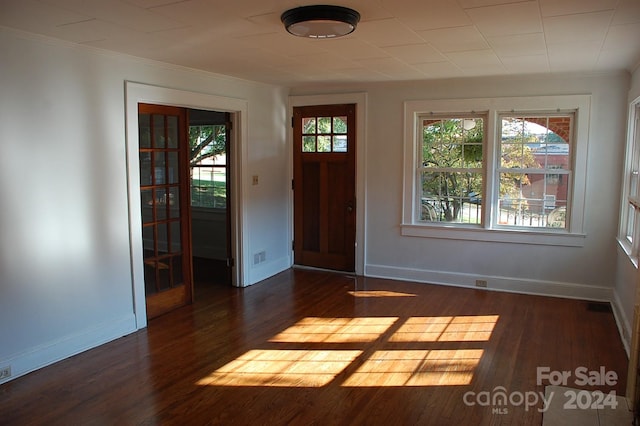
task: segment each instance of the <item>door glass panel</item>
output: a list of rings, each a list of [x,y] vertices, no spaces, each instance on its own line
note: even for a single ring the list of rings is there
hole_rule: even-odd
[[[153,148],[165,148],[165,121],[163,115],[153,114],[153,127],[154,131],[153,136]]]
[[[317,133],[331,133],[332,129],[332,118],[330,117],[319,117],[318,120],[318,128]]]
[[[316,121],[315,117],[310,117],[306,118],[303,118],[302,121],[303,134],[315,134],[316,132]]]
[[[317,151],[320,152],[331,152],[331,136],[318,136],[317,142],[318,141]]]
[[[165,188],[159,188],[154,190],[155,197],[154,198],[154,203],[156,211],[156,220],[165,220],[167,217],[167,210],[165,201],[167,196]]]
[[[167,116],[167,148],[174,149],[178,147],[179,132],[178,125],[178,116]]]
[[[154,155],[154,185],[162,185],[166,183],[165,176],[165,152],[156,152]]]
[[[178,187],[170,187],[169,190],[169,196],[170,210],[169,208],[170,215],[169,217],[173,219],[175,218],[179,218],[180,211],[179,210],[180,203],[179,196],[180,196]]]
[[[178,170],[179,162],[178,164],[179,159],[178,152],[168,152],[168,184],[174,184],[178,183]]]
[[[305,152],[315,152],[316,150],[316,137],[314,136],[303,136],[303,142],[302,147],[303,147],[302,151]]]
[[[143,249],[145,259],[155,256],[154,241],[154,228],[156,228],[152,225],[150,226],[144,226],[142,230],[143,245],[144,251]]]
[[[162,223],[157,225],[157,238],[158,254],[164,254],[168,252],[168,244],[167,223]]]
[[[347,152],[347,136],[345,135],[335,135],[337,136],[333,136],[333,152]]]
[[[149,189],[142,189],[141,192],[142,223],[145,224],[153,221],[153,191]]]
[[[139,114],[139,148],[151,148],[151,133],[150,114]]]
[[[347,132],[347,117],[345,116],[342,116],[338,117],[333,117],[333,133],[342,133],[346,134]]]
[[[151,169],[152,171],[151,158],[151,153],[147,152],[141,152],[139,156],[140,158],[140,182],[141,186],[147,186],[152,184],[152,174]]]
[[[170,227],[171,253],[179,253],[181,245],[181,237],[180,222],[176,221],[170,222]]]

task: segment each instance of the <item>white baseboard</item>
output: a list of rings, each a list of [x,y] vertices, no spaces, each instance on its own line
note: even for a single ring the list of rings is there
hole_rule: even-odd
[[[285,256],[269,261],[269,260],[255,265],[251,265],[249,269],[249,275],[245,285],[252,285],[277,274],[291,267],[291,260],[290,256]]]
[[[69,336],[33,348],[0,361],[0,367],[10,366],[11,370],[11,377],[0,380],[0,384],[11,380],[75,355],[136,331],[135,315],[131,314],[125,317],[95,326]]]
[[[630,357],[631,347],[631,337],[633,328],[630,320],[625,313],[624,309],[622,308],[622,304],[617,293],[618,292],[613,291],[613,297],[611,303],[615,319],[621,339],[628,357]]]
[[[518,278],[447,272],[379,265],[367,264],[365,268],[365,276],[402,280],[433,284],[473,288],[477,289],[476,280],[486,281],[487,287],[482,289],[517,293],[598,301],[611,301],[613,294],[612,288],[601,286],[591,286],[569,283],[526,279]]]

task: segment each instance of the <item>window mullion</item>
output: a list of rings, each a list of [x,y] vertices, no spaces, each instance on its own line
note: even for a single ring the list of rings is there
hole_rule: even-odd
[[[498,140],[499,125],[497,127],[498,113],[494,110],[489,110],[484,139],[484,143],[486,148],[484,158],[485,172],[484,180],[485,184],[483,202],[483,219],[482,221],[483,227],[490,229],[494,227],[497,221],[495,219],[495,207],[498,196],[498,186],[496,185],[499,175],[496,170],[499,163]]]

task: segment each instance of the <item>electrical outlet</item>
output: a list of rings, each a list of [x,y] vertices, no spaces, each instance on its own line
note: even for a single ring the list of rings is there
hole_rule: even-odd
[[[487,286],[487,281],[485,280],[476,280],[475,282],[475,286],[478,287],[482,287],[486,288]]]
[[[11,367],[9,366],[4,367],[0,368],[0,380],[6,379],[10,377],[11,377]]]
[[[254,254],[254,259],[253,264],[255,265],[266,261],[266,251],[263,250]]]

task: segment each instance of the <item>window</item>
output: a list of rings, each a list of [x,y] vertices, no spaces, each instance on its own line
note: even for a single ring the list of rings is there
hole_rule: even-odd
[[[421,194],[419,221],[481,224],[481,196],[483,189],[483,127],[484,118],[469,116],[449,116],[435,117],[431,115],[427,117],[421,117],[420,153],[421,157],[418,174],[419,186]]]
[[[638,233],[640,230],[640,187],[639,183],[640,175],[640,97],[632,105],[630,109],[628,138],[623,192],[619,236],[618,240],[629,256],[637,260],[639,252],[640,240]]]
[[[191,169],[191,205],[195,207],[216,208],[226,209],[226,125],[197,125],[189,127],[189,134],[191,149],[190,165]]]
[[[347,152],[347,116],[336,116],[334,117],[304,117],[302,124],[302,152],[308,153],[323,152]]]
[[[496,211],[498,224],[519,227],[550,227],[567,230],[566,213],[568,205],[568,185],[571,175],[573,112],[548,115],[521,115],[505,114],[500,116],[500,159],[497,172],[498,202]]]
[[[402,235],[561,245],[582,245],[584,239],[583,228],[584,202],[586,186],[586,159],[588,135],[589,96],[570,96],[412,101],[405,102],[405,147],[404,200]]]

